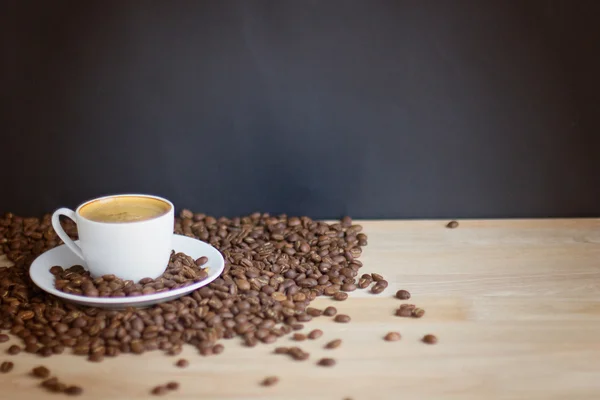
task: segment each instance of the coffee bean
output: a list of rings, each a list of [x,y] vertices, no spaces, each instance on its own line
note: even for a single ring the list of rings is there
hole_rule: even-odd
[[[304,325],[302,324],[294,324],[291,326],[293,330],[302,330],[304,327]]]
[[[330,358],[323,358],[319,360],[317,364],[320,366],[330,367],[335,365],[336,363],[336,361],[334,359]]]
[[[319,338],[323,335],[323,331],[318,329],[315,329],[309,333],[307,337],[310,339],[314,340]]]
[[[7,349],[7,353],[11,355],[16,355],[20,353],[21,352],[21,348],[17,345],[12,345]]]
[[[332,296],[341,291],[351,290],[360,269],[361,243],[366,244],[366,235],[360,233],[362,228],[349,222],[330,224],[314,221],[307,217],[273,216],[259,213],[237,218],[215,218],[201,214],[194,214],[187,210],[174,220],[174,232],[205,241],[215,246],[225,257],[225,269],[220,277],[204,287],[178,299],[143,309],[108,310],[81,307],[66,303],[37,289],[27,278],[32,260],[39,254],[58,245],[60,241],[51,227],[51,214],[40,218],[20,218],[9,213],[0,217],[0,242],[6,238],[5,250],[14,267],[0,269],[0,297],[8,300],[0,314],[0,330],[8,330],[21,339],[26,351],[44,356],[62,354],[67,347],[73,352],[91,358],[114,357],[124,353],[141,354],[145,352],[160,349],[168,354],[180,354],[183,344],[192,344],[203,354],[217,354],[222,350],[218,343],[221,338],[242,337],[247,345],[252,346],[259,340],[268,344],[319,315],[335,315],[330,311],[321,313],[310,306],[310,302],[320,295]],[[136,296],[163,292],[207,278],[208,272],[196,263],[207,263],[173,252],[165,273],[157,279],[146,278],[137,283],[114,276],[91,277],[82,266],[57,266],[53,270],[56,288],[65,292],[96,297]],[[67,234],[77,239],[76,224],[67,220],[64,224]],[[301,360],[309,357],[308,352],[295,351],[293,358]],[[253,335],[261,328],[268,333],[259,339]],[[59,381],[53,388],[63,391],[67,387]]]
[[[351,292],[355,290],[356,290],[357,286],[353,283],[345,283],[341,286],[341,290],[345,291],[346,292]]]
[[[375,294],[379,294],[383,292],[385,289],[385,287],[381,285],[377,284],[375,284],[371,289],[371,293]]]
[[[363,289],[367,288],[372,282],[372,279],[360,278],[357,286],[359,287],[357,288]]]
[[[390,332],[386,334],[384,338],[385,341],[398,341],[401,339],[401,335],[397,332]]]
[[[427,344],[436,344],[438,341],[437,337],[431,334],[428,334],[423,337],[422,341]]]
[[[343,301],[347,299],[348,298],[348,294],[344,292],[337,292],[333,297],[333,299],[339,301]]]
[[[374,281],[377,282],[384,280],[383,276],[379,274],[375,273],[372,273],[371,276]]]
[[[155,387],[151,390],[151,394],[156,395],[162,395],[166,394],[169,390],[166,386],[161,385]]]
[[[309,307],[306,309],[306,313],[311,316],[313,317],[317,317],[322,315],[323,313],[323,311],[315,308]]]
[[[342,344],[342,340],[340,339],[334,339],[326,344],[325,347],[325,348],[329,349],[333,349],[337,348]]]
[[[329,306],[324,310],[323,315],[328,316],[334,316],[337,314],[337,310],[336,308],[332,306]]]
[[[73,396],[80,395],[83,393],[83,389],[81,387],[77,386],[68,386],[64,391],[67,395],[71,395]]]
[[[50,370],[47,368],[43,366],[41,366],[34,368],[31,372],[33,376],[40,378],[47,379],[50,374]]]
[[[9,339],[10,339],[8,335],[4,334],[0,334],[0,343],[3,343],[9,341]]]
[[[99,353],[93,353],[89,355],[88,360],[91,362],[102,362],[104,359],[104,355]]]
[[[208,261],[208,257],[204,256],[201,257],[195,260],[195,263],[197,266],[201,266],[207,263]]]
[[[279,378],[275,376],[268,376],[270,377],[266,377],[261,383],[262,386],[272,386],[278,383],[279,382]]]
[[[384,288],[384,289],[388,287],[389,284],[388,281],[384,280],[381,280],[377,281],[377,282],[375,286],[380,286]]]
[[[447,228],[452,229],[457,228],[459,224],[457,221],[453,220],[449,222],[448,222],[446,226]]]
[[[224,346],[221,344],[217,344],[211,349],[213,350],[213,354],[221,354],[224,350]]]
[[[299,333],[295,333],[293,336],[293,340],[298,341],[304,341],[306,339],[306,335]]]
[[[412,310],[412,316],[416,318],[420,318],[424,316],[425,312],[423,309],[419,308],[416,308]]]
[[[173,382],[168,382],[166,385],[167,389],[172,390],[170,391],[177,390],[178,390],[180,386],[179,383],[175,382],[171,381]]]
[[[6,373],[10,372],[13,368],[14,366],[13,362],[9,361],[5,361],[0,364],[0,373]]]
[[[350,316],[342,314],[338,314],[334,319],[335,322],[342,323],[347,323],[351,321],[351,320]]]
[[[401,300],[405,300],[410,299],[411,295],[410,294],[407,290],[398,290],[396,293],[396,297]]]
[[[177,367],[184,368],[189,366],[189,361],[185,359],[181,359],[177,361],[176,364]]]
[[[291,347],[288,352],[289,355],[295,360],[299,361],[303,361],[309,358],[309,353],[305,352],[301,349],[297,347]]]
[[[403,317],[411,317],[412,315],[412,310],[407,308],[400,308],[396,310],[396,316]]]

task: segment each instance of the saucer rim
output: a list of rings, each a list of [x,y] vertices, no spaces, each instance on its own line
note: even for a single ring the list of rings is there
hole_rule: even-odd
[[[162,300],[169,297],[178,298],[195,290],[207,285],[217,279],[222,273],[224,269],[224,258],[220,251],[210,244],[195,238],[178,234],[173,234],[175,240],[186,240],[198,242],[213,249],[218,255],[217,266],[210,266],[208,271],[215,270],[214,275],[209,272],[209,276],[205,280],[180,288],[159,293],[128,297],[109,298],[105,297],[91,297],[66,293],[56,289],[53,285],[50,287],[45,283],[41,284],[34,276],[34,265],[41,257],[46,256],[51,252],[67,246],[64,244],[53,248],[39,255],[32,263],[29,271],[29,275],[35,285],[45,292],[55,296],[81,304],[85,303],[88,305],[96,304],[117,305],[126,303],[133,305],[137,303],[143,303]],[[75,243],[79,243],[78,239]]]

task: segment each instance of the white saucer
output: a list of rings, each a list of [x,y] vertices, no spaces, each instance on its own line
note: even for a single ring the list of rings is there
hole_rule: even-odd
[[[77,264],[81,265],[86,268],[85,263],[64,245],[56,247],[42,254],[35,259],[30,268],[30,276],[34,283],[43,290],[53,295],[77,304],[95,307],[115,309],[120,309],[128,307],[145,307],[175,299],[187,294],[214,281],[224,271],[224,260],[220,252],[212,246],[202,241],[182,235],[173,235],[173,247],[176,252],[182,252],[195,259],[204,256],[208,257],[208,262],[202,266],[208,268],[208,278],[204,280],[182,288],[154,294],[129,297],[111,298],[89,297],[65,293],[56,289],[54,285],[54,277],[49,271],[52,266],[58,265],[67,268]]]

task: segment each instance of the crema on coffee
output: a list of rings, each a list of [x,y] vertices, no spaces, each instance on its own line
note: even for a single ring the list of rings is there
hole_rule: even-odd
[[[92,201],[80,208],[79,213],[81,216],[91,221],[109,223],[123,223],[144,221],[156,218],[169,212],[170,208],[169,204],[158,199],[134,196],[119,196]]]

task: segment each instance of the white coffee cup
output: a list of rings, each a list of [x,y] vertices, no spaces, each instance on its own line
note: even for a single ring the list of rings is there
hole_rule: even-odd
[[[172,249],[172,241],[174,226],[174,206],[168,200],[155,196],[136,194],[125,194],[102,197],[85,202],[74,211],[67,208],[61,208],[55,211],[52,217],[53,228],[68,248],[85,262],[87,268],[93,277],[112,274],[122,279],[137,281],[147,277],[155,279],[166,270]],[[147,219],[119,221],[113,220],[108,221],[101,218],[89,219],[100,210],[112,206],[114,212],[120,203],[125,210],[135,210],[135,205],[145,203],[149,210],[155,206],[164,213]],[[59,218],[62,214],[76,222],[79,239],[79,245],[71,240],[60,225]],[[124,212],[118,216],[124,216],[128,213]],[[109,217],[113,218],[116,214]]]

